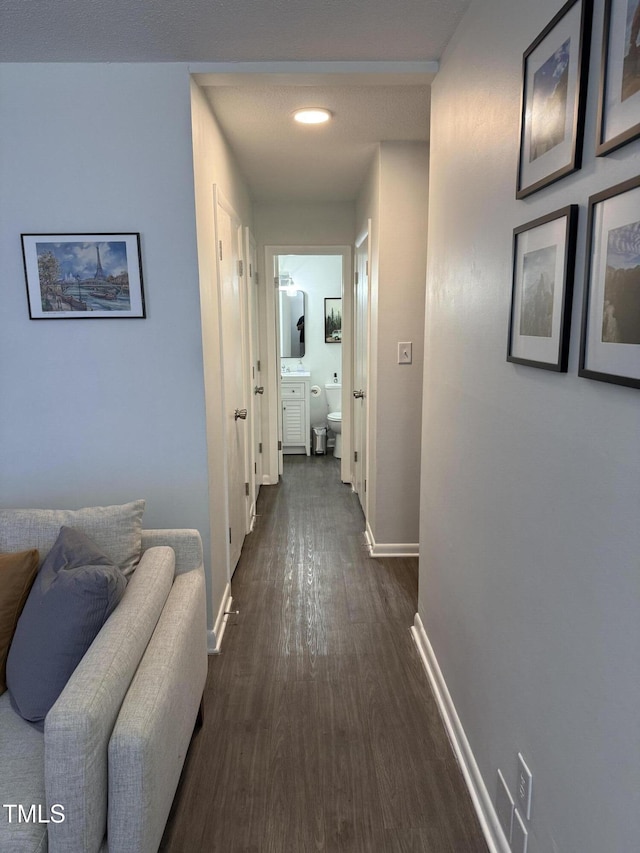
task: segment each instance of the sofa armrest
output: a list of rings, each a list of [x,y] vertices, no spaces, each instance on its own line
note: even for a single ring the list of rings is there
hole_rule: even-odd
[[[204,572],[200,569],[176,577],[162,614],[120,711],[109,745],[109,807],[107,836],[109,853],[156,853],[160,844],[191,738],[207,675],[206,620]]]
[[[47,803],[61,803],[65,808],[65,821],[48,826],[49,853],[68,853],[73,850],[94,853],[100,849],[107,827],[108,744],[119,710],[166,602],[174,577],[174,556],[171,548],[154,548],[144,553],[121,601],[102,628],[45,719],[45,784]]]
[[[175,573],[178,575],[189,571],[201,569],[203,565],[203,548],[201,538],[197,529],[150,529],[142,531],[142,547],[143,551],[151,547],[160,546],[168,546],[174,549],[175,555]]]

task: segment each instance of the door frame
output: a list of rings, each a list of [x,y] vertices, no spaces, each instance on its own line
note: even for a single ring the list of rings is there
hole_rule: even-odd
[[[247,318],[247,370],[249,407],[251,414],[251,445],[248,456],[250,491],[250,530],[252,530],[255,522],[257,498],[263,478],[263,470],[262,453],[256,453],[256,443],[262,444],[262,418],[260,405],[260,417],[257,416],[258,408],[256,396],[254,389],[259,383],[262,374],[260,304],[257,267],[258,253],[257,244],[250,228],[246,226],[244,230],[244,289],[246,298]],[[261,370],[256,370],[258,362]]]
[[[364,428],[366,449],[364,476],[366,486],[370,485],[370,462],[371,458],[370,449],[370,366],[371,344],[371,282],[372,260],[372,219],[368,218],[366,226],[360,233],[355,242],[353,288],[353,354],[352,359],[354,382],[357,359],[356,350],[357,338],[355,326],[357,318],[356,309],[356,290],[355,275],[357,250],[367,241],[367,286],[366,335],[365,352],[366,372],[365,397],[367,402]],[[360,500],[366,520],[369,516],[369,488],[365,487],[364,500]],[[352,484],[356,482],[355,471],[355,461],[352,461]],[[351,395],[351,406],[355,406],[355,401]]]
[[[277,283],[274,279],[274,260],[277,255],[336,255],[342,257],[342,301],[343,323],[342,358],[342,437],[341,481],[351,484],[352,460],[352,425],[353,345],[352,335],[353,323],[353,248],[349,245],[264,245],[266,309],[266,334],[265,349],[270,353],[268,374],[264,390],[267,397],[269,445],[266,461],[271,482],[279,482],[279,459],[278,442],[281,438],[281,424],[279,419],[280,401],[280,358],[278,348],[277,326],[278,322]]]

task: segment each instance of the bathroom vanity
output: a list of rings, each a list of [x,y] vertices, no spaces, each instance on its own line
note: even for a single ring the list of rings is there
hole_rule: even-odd
[[[310,429],[310,373],[306,372],[281,373],[282,440],[282,449],[284,454],[305,454],[309,457],[311,448]]]

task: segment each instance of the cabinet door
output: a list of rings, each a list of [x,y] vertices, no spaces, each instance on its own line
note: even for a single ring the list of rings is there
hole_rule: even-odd
[[[306,434],[305,400],[292,400],[286,399],[282,404],[283,438],[283,446],[292,445],[305,445],[307,439]]]

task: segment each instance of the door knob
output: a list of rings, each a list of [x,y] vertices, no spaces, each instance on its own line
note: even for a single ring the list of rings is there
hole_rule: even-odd
[[[365,397],[365,393],[361,390],[356,390],[358,391],[353,391],[353,397],[356,399],[364,398]]]
[[[254,395],[258,394],[263,395],[264,391],[264,387],[262,386],[255,386],[254,391]]]
[[[234,420],[236,420],[240,419],[245,420],[247,417],[247,409],[240,409],[236,408],[234,414]]]

